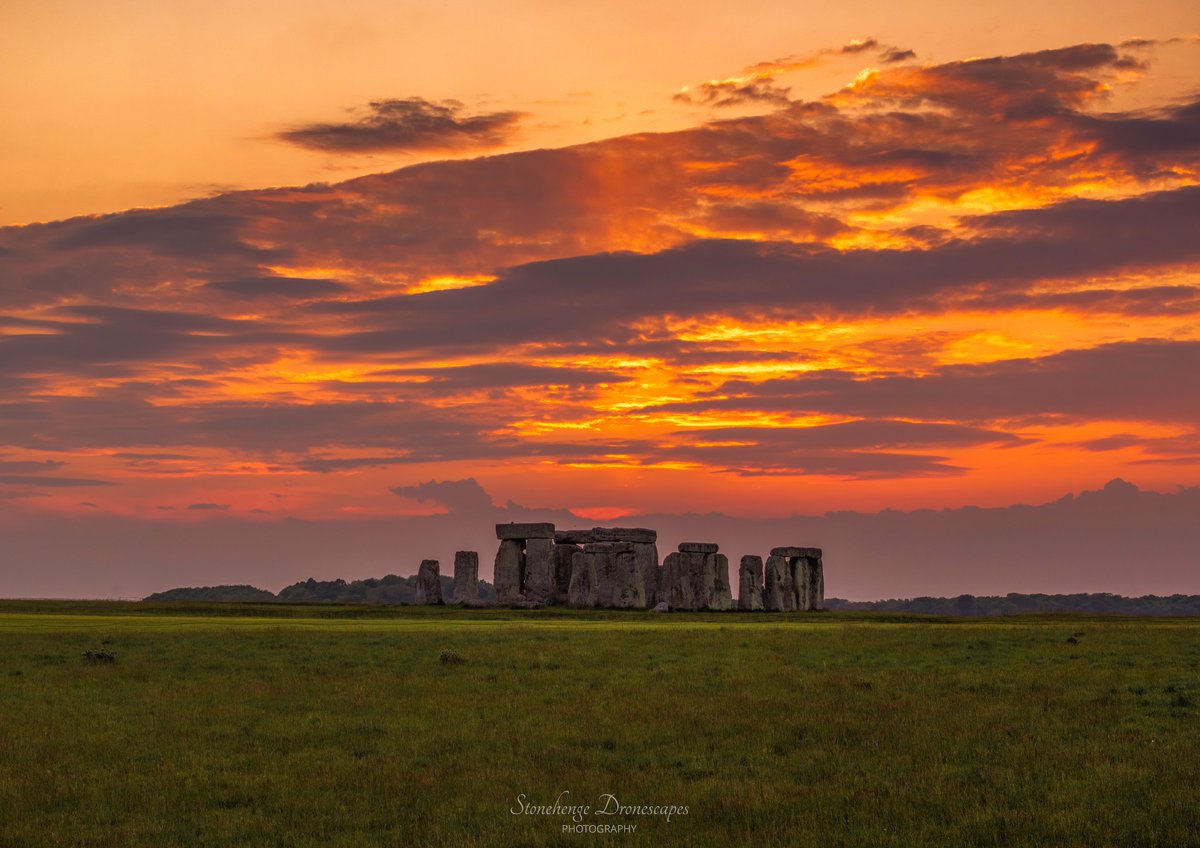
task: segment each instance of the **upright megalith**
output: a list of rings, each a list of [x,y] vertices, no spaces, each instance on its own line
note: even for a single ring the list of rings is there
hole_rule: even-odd
[[[645,605],[652,608],[657,602],[659,564],[657,546],[655,542],[632,542],[635,562],[642,579],[645,596]]]
[[[729,568],[728,559],[724,554],[718,553],[706,554],[705,571],[706,575],[711,575],[712,582],[708,597],[706,608],[711,610],[726,611],[733,608],[733,601],[729,581]]]
[[[552,551],[553,543],[552,538],[530,538],[526,540],[524,580],[524,594],[527,601],[542,604],[553,604],[557,592]]]
[[[498,602],[504,604],[522,603],[539,604],[553,603],[557,593],[552,550],[555,531],[552,523],[510,523],[496,525],[496,533],[500,543],[495,562],[494,580]]]
[[[760,611],[764,609],[763,594],[763,562],[761,556],[747,555],[741,558],[739,569],[739,592],[737,609],[747,611]]]
[[[770,555],[767,560],[765,566],[765,584],[763,600],[765,609],[769,611],[793,611],[796,607],[796,599],[795,595],[792,569],[786,557],[775,555]]]
[[[555,604],[567,604],[568,600],[574,554],[582,551],[580,545],[572,543],[560,543],[557,538],[559,534],[557,532],[553,550],[556,595]]]
[[[440,566],[438,560],[423,560],[420,565],[417,577],[416,596],[415,603],[421,605],[439,605],[443,603],[440,580]]]
[[[495,559],[494,582],[498,602],[502,604],[516,603],[523,600],[522,587],[524,556],[521,540],[513,539],[502,539]]]
[[[572,569],[568,593],[568,603],[570,607],[585,608],[591,608],[597,606],[599,600],[596,575],[593,557],[582,550],[578,550],[572,557]]]
[[[602,607],[612,607],[616,586],[616,554],[612,543],[589,543],[583,545],[584,554],[590,561],[596,578],[598,605]]]
[[[683,555],[679,552],[672,552],[665,557],[659,583],[658,597],[660,602],[665,601],[671,609],[693,609],[693,594],[691,584],[687,577],[686,567],[683,559]]]
[[[454,568],[453,602],[458,604],[473,603],[479,601],[478,582],[478,553],[474,551],[459,551],[455,553]]]
[[[623,609],[643,609],[647,607],[643,576],[637,564],[633,543],[613,542],[613,587],[612,606]]]
[[[772,548],[767,567],[767,589],[765,601],[768,609],[801,610],[806,611],[824,609],[823,551],[819,548],[790,546]],[[772,578],[773,565],[780,574],[776,581],[780,587],[779,607],[772,606]]]

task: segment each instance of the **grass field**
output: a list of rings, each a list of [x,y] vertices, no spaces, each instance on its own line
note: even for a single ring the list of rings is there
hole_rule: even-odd
[[[341,607],[0,602],[0,846],[425,846],[603,844],[819,846],[1184,846],[1200,844],[1200,621],[1066,617],[960,620],[862,614],[689,614]],[[591,805],[582,825],[637,825],[631,834],[564,833],[571,816],[519,814],[521,804],[550,805]],[[607,793],[624,805],[687,807],[686,814],[596,815]],[[81,654],[102,644],[118,657],[114,664],[87,665]]]

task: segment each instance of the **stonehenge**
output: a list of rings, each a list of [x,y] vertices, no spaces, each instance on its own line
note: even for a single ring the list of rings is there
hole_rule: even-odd
[[[821,548],[788,546],[771,548],[766,560],[754,554],[741,557],[738,570],[738,595],[736,603],[731,591],[728,559],[714,542],[682,542],[659,563],[656,531],[643,528],[598,528],[558,531],[552,523],[510,523],[495,525],[499,546],[495,561],[494,580],[498,603],[526,606],[563,605],[579,608],[678,610],[808,611],[824,609],[824,584]],[[455,560],[455,601],[462,602],[479,596],[471,593],[477,578],[477,554],[459,551]],[[437,563],[431,561],[436,583]]]

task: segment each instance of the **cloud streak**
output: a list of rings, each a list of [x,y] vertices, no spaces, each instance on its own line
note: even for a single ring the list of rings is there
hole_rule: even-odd
[[[417,97],[370,101],[366,115],[349,122],[313,123],[278,132],[277,139],[305,148],[334,153],[366,153],[388,151],[440,151],[493,148],[508,144],[524,114],[514,110],[467,115],[464,104],[456,100],[432,101]]]

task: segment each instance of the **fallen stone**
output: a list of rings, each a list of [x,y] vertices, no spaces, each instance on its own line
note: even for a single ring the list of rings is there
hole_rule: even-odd
[[[497,538],[501,540],[523,540],[538,538],[554,540],[555,530],[553,523],[508,523],[506,524],[496,524],[496,530]]]
[[[739,583],[738,610],[759,611],[764,610],[763,595],[763,562],[760,556],[746,555],[741,558],[739,569]]]
[[[478,587],[478,553],[474,551],[459,551],[455,553],[454,568],[453,601],[458,604],[465,604],[479,600]]]
[[[553,544],[551,537],[527,538],[525,549],[525,560],[523,594],[527,601],[544,605],[553,603],[557,590],[552,550]]]
[[[501,541],[496,557],[494,572],[494,585],[497,595],[497,601],[501,604],[512,604],[522,599],[521,586],[524,558],[521,541],[513,539],[507,539]]]
[[[719,550],[719,546],[714,543],[683,542],[679,544],[678,549],[680,553],[715,553]]]
[[[422,560],[417,576],[416,596],[415,603],[419,605],[439,605],[443,603],[440,580],[440,566],[438,560]]]
[[[597,606],[598,601],[597,578],[594,565],[594,555],[579,551],[572,556],[572,570],[568,593],[568,603],[570,607],[585,608],[591,608]]]
[[[660,601],[652,608],[652,612],[660,613],[664,613],[669,612],[669,606],[666,601]]]

